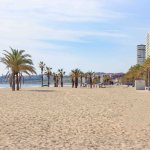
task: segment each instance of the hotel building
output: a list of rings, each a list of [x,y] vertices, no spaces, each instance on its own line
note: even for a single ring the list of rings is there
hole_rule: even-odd
[[[137,45],[137,64],[142,65],[144,64],[145,60],[145,59],[146,45],[140,44],[142,45]]]

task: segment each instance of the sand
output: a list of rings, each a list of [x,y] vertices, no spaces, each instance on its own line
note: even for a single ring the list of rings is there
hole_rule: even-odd
[[[146,91],[137,91],[133,88],[118,87],[112,88],[91,89],[81,88],[77,89],[67,88],[49,88],[45,87],[43,88],[37,88],[23,89],[18,92],[13,92],[9,89],[0,89],[0,150],[74,150],[131,150],[150,150],[150,92]]]

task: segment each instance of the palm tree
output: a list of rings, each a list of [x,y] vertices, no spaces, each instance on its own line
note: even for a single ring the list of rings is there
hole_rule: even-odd
[[[97,82],[97,76],[95,74],[93,77],[92,84],[93,82],[93,86],[95,89]]]
[[[61,84],[61,87],[63,87],[63,78],[65,74],[66,73],[62,70],[64,69],[58,69],[59,74],[60,78],[61,82],[60,80]]]
[[[88,74],[86,73],[84,74],[85,80],[85,85],[87,88],[88,80]]]
[[[45,74],[47,75],[48,79],[48,88],[50,85],[50,77],[52,74],[52,70],[51,72],[52,68],[48,67],[46,67],[46,71]]]
[[[90,89],[91,87],[92,89],[93,81],[94,80],[92,80],[95,73],[91,71],[87,73],[87,74],[89,78]]]
[[[79,69],[76,69],[71,71],[73,73],[71,73],[74,78],[74,83],[76,89],[78,86],[78,79],[80,75],[80,70]]]
[[[59,77],[58,73],[53,73],[54,86],[54,87],[58,87],[59,81]]]
[[[18,91],[20,87],[19,86],[19,74],[25,73],[29,75],[31,74],[29,73],[36,73],[35,70],[34,66],[33,68],[33,63],[31,59],[31,56],[28,54],[24,54],[25,50],[18,50],[11,48],[11,51],[10,52],[6,50],[5,49],[3,55],[5,56],[0,58],[0,62],[1,62],[6,65],[6,67],[11,71],[9,71],[11,79],[12,89],[14,92],[15,90],[15,84],[17,84],[17,89]]]
[[[84,74],[81,70],[80,73],[80,84],[81,88],[83,84],[83,80]]]
[[[45,64],[42,60],[39,64],[39,66],[41,70],[42,83],[41,87],[42,86],[43,88],[43,72],[45,68]]]
[[[72,88],[74,88],[75,82],[75,78],[73,73],[70,73],[70,76],[72,84]]]
[[[104,84],[108,85],[110,83],[111,79],[112,78],[108,75],[104,75],[103,80]]]

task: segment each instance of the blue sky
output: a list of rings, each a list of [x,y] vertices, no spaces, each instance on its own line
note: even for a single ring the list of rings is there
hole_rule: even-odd
[[[93,70],[91,71],[114,72],[126,72],[130,66],[136,64],[136,44],[145,44],[146,40],[146,35],[150,30],[150,10],[149,8],[150,4],[149,0],[105,0],[28,0],[24,1],[16,0],[0,0],[0,56],[2,56],[2,51],[5,49],[9,50],[9,46],[18,49],[25,49],[27,53],[31,54],[38,73],[39,73],[38,62],[43,61],[55,71],[59,68],[64,68],[68,74],[72,68],[79,68],[84,71]],[[4,65],[0,64],[0,74],[7,72]]]

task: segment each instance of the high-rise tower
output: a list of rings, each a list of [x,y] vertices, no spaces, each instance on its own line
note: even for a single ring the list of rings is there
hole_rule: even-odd
[[[145,59],[146,45],[140,44],[142,45],[137,45],[137,64],[142,65],[144,64],[145,60]]]

